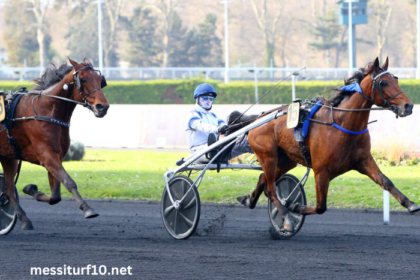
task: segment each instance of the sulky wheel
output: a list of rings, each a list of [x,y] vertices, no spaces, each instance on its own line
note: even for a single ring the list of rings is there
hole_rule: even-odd
[[[162,196],[161,205],[161,214],[164,225],[169,234],[176,239],[187,239],[193,234],[198,224],[200,216],[200,198],[197,189],[194,187],[187,195],[182,202],[178,210],[174,207],[165,188]],[[169,182],[169,188],[174,201],[179,201],[187,192],[193,184],[190,178],[182,175],[179,175],[172,178]]]
[[[17,221],[17,215],[14,210],[12,206],[10,204],[4,193],[0,193],[0,235],[6,235],[12,231]],[[18,196],[16,192],[16,197],[19,197]]]
[[[284,230],[283,225],[284,221],[282,215],[278,211],[274,204],[269,200],[268,203],[268,213],[272,224],[277,232],[281,238],[287,239],[291,237],[297,233],[301,228],[305,220],[305,216],[300,214],[289,211],[290,215],[293,220],[295,224],[295,232],[289,232]],[[276,183],[276,188],[279,199],[287,198],[299,182],[299,180],[294,176],[290,174],[284,174]],[[286,202],[286,207],[298,203],[301,205],[306,205],[306,197],[303,186],[300,183],[299,185]]]

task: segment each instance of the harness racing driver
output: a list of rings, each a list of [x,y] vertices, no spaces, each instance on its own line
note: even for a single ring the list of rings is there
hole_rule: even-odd
[[[217,141],[217,133],[222,135],[226,133],[227,126],[226,122],[219,118],[211,111],[213,103],[217,95],[214,88],[209,83],[205,83],[197,86],[194,92],[194,99],[196,99],[196,105],[195,110],[190,111],[186,130],[189,147],[192,155],[202,148],[211,145]],[[229,159],[236,157],[244,153],[253,153],[253,152],[249,145],[247,137],[239,143],[236,143],[230,154]],[[208,159],[204,156],[196,161],[198,162],[208,162]],[[210,152],[210,158],[214,157],[217,153],[217,149]]]

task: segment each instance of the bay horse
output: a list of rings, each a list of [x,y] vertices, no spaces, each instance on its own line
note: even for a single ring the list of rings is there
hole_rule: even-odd
[[[267,123],[250,131],[248,136],[250,145],[265,172],[260,175],[256,188],[251,195],[238,197],[238,201],[249,208],[253,209],[263,191],[284,218],[284,230],[294,232],[294,221],[289,211],[304,215],[323,214],[327,209],[327,199],[329,184],[334,178],[351,170],[356,170],[362,174],[366,175],[383,188],[388,191],[411,213],[419,211],[420,207],[403,195],[385,175],[380,170],[370,152],[371,146],[369,132],[354,135],[341,131],[335,127],[315,122],[310,122],[309,131],[304,143],[311,156],[311,166],[314,173],[316,185],[316,206],[307,206],[296,203],[286,206],[279,202],[276,192],[275,182],[284,174],[298,165],[308,166],[295,139],[293,129],[286,129],[286,115]],[[368,63],[366,67],[360,69],[345,81],[346,86],[357,81],[363,93],[343,91],[338,90],[336,96],[329,100],[323,100],[323,105],[328,105],[319,109],[312,118],[322,122],[330,122],[332,117],[336,124],[350,131],[361,132],[367,128],[370,110],[374,104],[379,107],[390,108],[401,118],[412,114],[413,103],[402,91],[398,84],[398,78],[387,72],[388,66],[388,60],[380,67],[378,57],[372,62]],[[331,112],[330,106],[339,108]],[[341,109],[350,109],[350,111],[338,110]]]
[[[72,114],[77,104],[83,105],[91,110],[97,118],[101,118],[105,116],[110,105],[101,90],[106,84],[105,78],[96,72],[90,60],[85,58],[81,64],[69,58],[70,65],[64,64],[57,69],[53,66],[47,67],[41,78],[34,80],[37,85],[31,92],[23,94],[15,109],[13,126],[10,130],[10,134],[14,137],[16,146],[9,144],[8,137],[9,132],[3,130],[0,134],[0,159],[4,172],[4,183],[3,192],[6,196],[22,224],[21,228],[25,230],[33,230],[33,225],[20,205],[15,194],[16,188],[13,180],[17,172],[18,159],[42,166],[47,169],[51,192],[50,196],[38,190],[35,185],[29,185],[24,188],[24,193],[31,195],[38,201],[46,202],[52,205],[61,201],[60,184],[64,185],[67,190],[73,195],[79,207],[84,213],[85,218],[92,218],[99,215],[83,199],[79,193],[75,181],[71,178],[63,167],[62,160],[66,154],[70,144],[69,127]]]

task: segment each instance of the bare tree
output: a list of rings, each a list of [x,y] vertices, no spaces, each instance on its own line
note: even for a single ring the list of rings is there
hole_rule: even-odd
[[[143,7],[145,9],[152,9],[160,15],[163,20],[163,48],[164,50],[162,67],[166,67],[170,65],[170,50],[169,46],[170,44],[169,40],[170,36],[169,35],[171,23],[172,14],[176,5],[177,5],[178,1],[174,0],[159,0],[157,4],[150,4]]]
[[[255,3],[255,0],[251,0],[252,6],[255,14],[259,29],[262,31],[263,37],[265,41],[265,55],[266,53],[265,62],[266,67],[270,66],[270,61],[272,58],[274,62],[275,48],[276,39],[278,28],[278,22],[282,12],[283,8],[284,1],[275,1],[280,2],[281,6],[278,10],[272,21],[270,22],[267,15],[267,0],[263,0],[263,4],[262,6],[261,13],[258,9]]]
[[[387,40],[387,35],[386,35],[393,10],[393,7],[389,6],[386,0],[377,0],[370,3],[373,8],[373,17],[375,18],[377,25],[376,35],[377,41],[377,53],[380,60],[382,61],[382,52]]]
[[[408,7],[412,10],[407,13],[408,22],[410,27],[408,30],[409,30],[408,35],[408,41],[411,43],[407,46],[410,51],[411,51],[412,55],[412,59],[411,59],[413,68],[414,66],[415,68],[417,64],[416,59],[417,58],[416,54],[418,55],[416,50],[417,44],[417,35],[414,31],[413,33],[412,30],[416,30],[416,23],[417,25],[416,18],[416,1],[414,0],[409,0],[409,4],[412,5]]]
[[[344,44],[344,38],[347,33],[348,29],[348,25],[344,25],[344,27],[341,36],[339,44],[337,44],[336,49],[335,67],[336,68],[340,67],[339,66],[339,64],[340,52]]]
[[[112,60],[111,56],[114,49],[115,49],[117,40],[115,40],[116,34],[116,30],[118,22],[120,18],[121,12],[123,8],[123,0],[104,0],[108,15],[109,19],[109,36],[107,37],[106,44],[104,44],[104,61],[106,66],[111,66]]]
[[[36,21],[37,39],[37,41],[39,45],[39,54],[40,66],[41,68],[45,67],[45,63],[47,52],[45,42],[45,37],[47,33],[45,26],[45,17],[50,3],[49,0],[41,1],[43,0],[30,0],[29,2],[33,5],[30,9],[33,13],[35,17]]]

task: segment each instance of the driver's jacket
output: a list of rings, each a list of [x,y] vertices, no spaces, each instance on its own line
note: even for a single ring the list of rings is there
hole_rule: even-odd
[[[197,149],[197,147],[202,145],[207,144],[209,133],[217,133],[218,127],[227,124],[222,119],[218,118],[215,114],[204,109],[200,106],[196,105],[196,109],[189,112],[186,130],[188,142],[191,153],[194,153]]]

